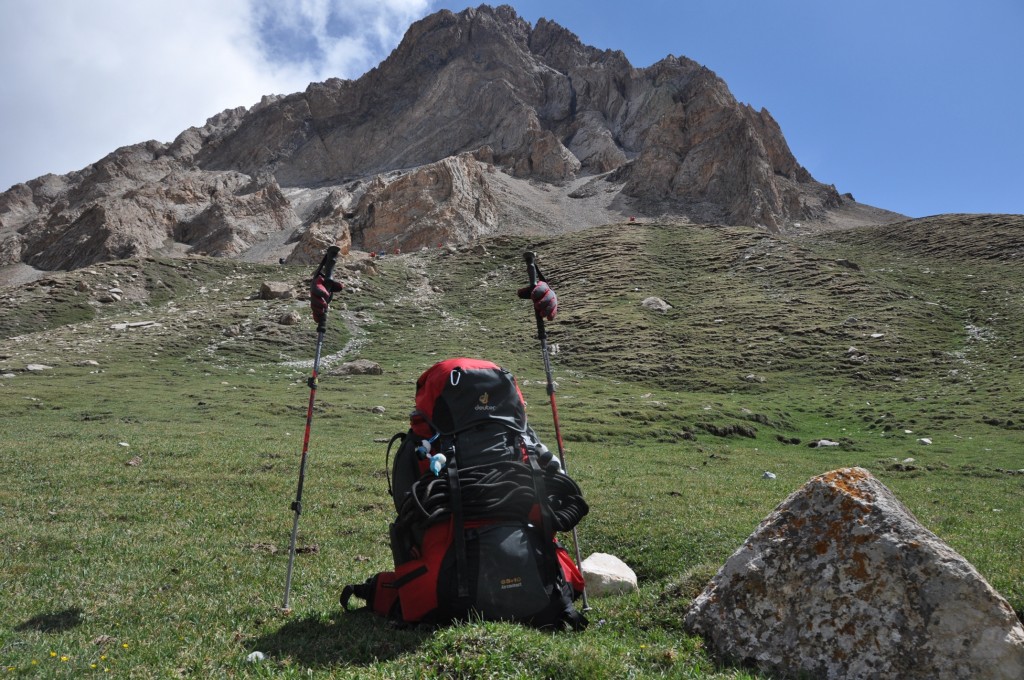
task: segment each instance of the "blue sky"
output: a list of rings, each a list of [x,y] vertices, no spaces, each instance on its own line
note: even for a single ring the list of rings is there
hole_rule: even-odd
[[[948,212],[1024,212],[1024,10],[1021,0],[859,0],[841,3],[824,0],[619,0],[514,0],[510,3],[531,24],[542,16],[558,22],[597,48],[621,49],[635,66],[645,67],[670,54],[692,58],[719,74],[740,101],[768,109],[780,124],[795,156],[814,176],[863,202],[917,217]],[[288,94],[327,77],[356,78],[388,55],[411,22],[441,8],[458,11],[472,5],[441,0],[90,0],[0,0],[0,190],[51,171],[59,174],[84,167],[118,147],[151,139],[165,142],[225,108],[254,105],[264,94]]]

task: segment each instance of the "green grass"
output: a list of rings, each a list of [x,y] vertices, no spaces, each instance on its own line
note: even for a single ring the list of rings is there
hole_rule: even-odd
[[[1024,610],[1024,477],[1005,472],[1024,468],[1021,355],[1024,302],[1015,259],[990,259],[983,248],[967,264],[944,248],[891,248],[892,235],[867,230],[796,242],[741,228],[655,226],[605,229],[539,241],[505,237],[485,242],[488,251],[420,254],[434,293],[416,299],[421,270],[410,257],[384,258],[373,275],[342,267],[350,285],[335,301],[323,352],[379,361],[384,376],[323,376],[318,389],[301,523],[290,617],[280,613],[315,334],[301,300],[261,301],[253,296],[263,279],[289,280],[300,290],[309,271],[207,259],[130,261],[95,267],[96,279],[138,282],[129,300],[96,306],[76,287],[82,271],[12,291],[0,319],[0,379],[0,508],[1,676],[78,677],[107,670],[122,677],[623,677],[752,678],[751,670],[720,665],[680,626],[686,607],[717,569],[778,503],[814,475],[851,464],[870,469],[927,526],[973,563],[1018,612]],[[613,552],[638,572],[639,593],[592,601],[591,627],[582,634],[551,634],[511,625],[480,623],[434,629],[397,629],[363,612],[341,613],[336,599],[343,587],[391,566],[386,527],[392,513],[384,476],[384,439],[405,428],[415,380],[432,362],[454,355],[484,356],[514,370],[522,385],[532,423],[547,442],[554,441],[533,314],[513,293],[526,276],[521,252],[534,247],[562,302],[558,320],[548,325],[568,464],[592,506],[579,531],[583,552]],[[665,316],[638,307],[651,294],[674,306]],[[814,450],[806,444],[822,437],[843,442],[841,447]],[[297,327],[277,323],[292,308],[304,314]],[[115,323],[154,320],[161,325],[115,330]],[[23,371],[28,362],[54,366],[41,374]],[[245,661],[254,649],[268,654],[259,665]]]

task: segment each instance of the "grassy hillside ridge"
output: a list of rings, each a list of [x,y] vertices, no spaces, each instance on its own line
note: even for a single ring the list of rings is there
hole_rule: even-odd
[[[812,476],[848,464],[866,467],[895,492],[920,520],[976,565],[1019,613],[1024,609],[1024,476],[1021,354],[1024,308],[1019,251],[1024,229],[1021,216],[952,216],[788,239],[745,228],[682,224],[624,224],[551,238],[498,237],[465,248],[347,261],[338,268],[348,287],[333,303],[314,420],[291,619],[278,615],[315,335],[304,299],[259,300],[262,281],[288,281],[301,293],[312,270],[202,258],[113,262],[0,291],[0,452],[0,583],[7,597],[0,619],[0,669],[43,677],[72,677],[106,668],[134,677],[321,677],[512,676],[750,678],[754,671],[718,665],[680,626],[681,614],[705,582],[771,509]],[[534,425],[549,444],[554,439],[532,309],[513,292],[526,281],[526,249],[536,250],[540,266],[560,296],[560,316],[548,325],[568,460],[593,509],[579,528],[584,552],[610,552],[626,560],[641,577],[639,594],[596,600],[586,634],[553,636],[506,625],[476,624],[436,630],[395,631],[377,619],[337,610],[340,588],[391,565],[385,530],[392,512],[383,474],[383,440],[406,427],[416,377],[433,362],[454,355],[484,356],[510,368],[520,380]],[[381,363],[383,376],[334,376],[330,367],[357,356]],[[640,307],[646,296],[659,296],[673,306],[665,315]],[[122,300],[98,304],[97,293],[115,286]],[[841,442],[830,450],[807,447],[819,437]],[[269,654],[263,665],[244,662],[253,649]],[[293,310],[301,323],[280,323]],[[29,373],[30,362],[53,368]]]
[[[904,255],[932,257],[943,260],[972,261],[978,263],[989,261],[1020,264],[1024,257],[1024,216],[1008,214],[948,214],[910,220],[816,236],[813,241],[834,241],[840,244],[858,244],[871,251],[883,245]]]

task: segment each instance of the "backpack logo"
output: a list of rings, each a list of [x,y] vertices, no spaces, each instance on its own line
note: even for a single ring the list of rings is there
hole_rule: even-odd
[[[509,578],[504,578],[500,580],[500,586],[501,590],[506,590],[515,588],[519,588],[523,585],[521,576],[516,576]]]
[[[479,404],[473,408],[478,411],[495,411],[497,407],[489,405],[490,398],[489,393],[485,392],[478,398]]]

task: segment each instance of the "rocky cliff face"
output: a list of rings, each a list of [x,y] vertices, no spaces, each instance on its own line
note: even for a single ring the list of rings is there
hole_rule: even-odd
[[[622,53],[588,48],[566,29],[544,19],[533,27],[508,8],[483,6],[456,14],[444,10],[415,23],[388,59],[354,82],[332,79],[285,97],[268,97],[252,108],[225,111],[167,144],[151,142],[119,149],[94,164],[64,176],[44,176],[0,194],[0,264],[23,262],[42,269],[69,269],[112,258],[196,252],[251,259],[315,261],[326,244],[374,250],[468,241],[478,235],[501,231],[574,229],[644,213],[681,215],[694,220],[759,225],[777,231],[790,222],[820,219],[844,201],[833,188],[816,182],[795,160],[771,114],[738,103],[720,78],[690,59],[669,57],[646,69],[633,68]]]

